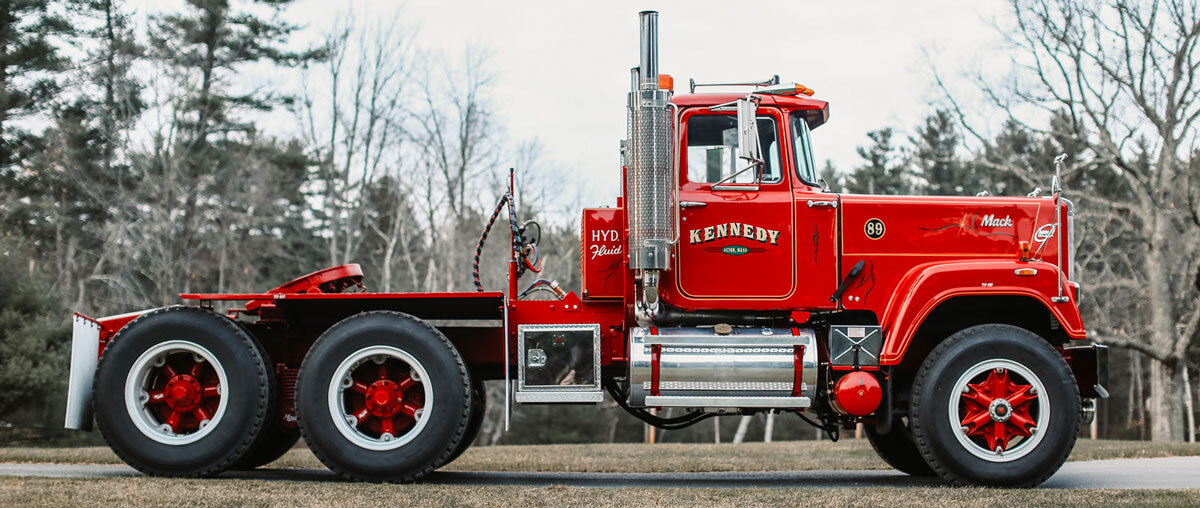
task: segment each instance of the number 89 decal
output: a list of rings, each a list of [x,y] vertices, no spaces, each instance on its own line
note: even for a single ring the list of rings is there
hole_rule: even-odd
[[[885,226],[882,220],[876,218],[872,218],[865,223],[864,227],[864,231],[867,237],[874,240],[881,238],[885,233]]]

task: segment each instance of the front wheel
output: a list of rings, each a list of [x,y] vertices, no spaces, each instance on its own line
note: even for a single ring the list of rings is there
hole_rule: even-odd
[[[954,483],[1010,487],[1030,487],[1042,483],[1059,469],[1073,448],[1079,424],[1080,399],[1073,375],[1061,354],[1037,335],[1023,329],[1007,325],[981,325],[962,330],[941,343],[932,351],[918,372],[912,388],[911,423],[916,445],[931,468],[943,478]]]
[[[873,449],[886,463],[895,469],[911,476],[932,476],[933,472],[921,455],[914,442],[910,432],[907,428],[903,427],[904,423],[899,417],[893,421],[890,431],[885,434],[878,431],[875,425],[864,425],[864,432]]]

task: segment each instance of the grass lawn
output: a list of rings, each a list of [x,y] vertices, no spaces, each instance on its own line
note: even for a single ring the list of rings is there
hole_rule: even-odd
[[[255,506],[328,506],[357,505],[424,506],[509,506],[600,507],[737,505],[742,506],[920,506],[994,505],[1005,506],[1200,506],[1200,490],[1007,490],[968,488],[746,489],[705,489],[625,488],[600,490],[572,487],[418,485],[383,485],[358,483],[231,479],[190,480],[143,477],[98,479],[9,478],[0,478],[0,504],[7,506]],[[817,469],[885,469],[866,441],[849,439],[839,443],[813,442],[748,443],[740,445],[685,444],[645,445],[638,444],[474,447],[445,469],[477,471],[645,472],[708,471],[757,471]],[[1200,444],[1080,440],[1071,460],[1200,455]],[[82,463],[99,464],[120,463],[107,447],[39,448],[0,448],[0,462]],[[294,449],[271,467],[319,468],[323,466],[304,448]]]
[[[658,445],[626,444],[551,445],[474,447],[444,470],[456,471],[629,472],[779,471],[825,469],[888,469],[865,440],[846,439],[837,443],[825,441],[799,441],[768,443],[720,444],[662,444]],[[1086,460],[1180,456],[1200,456],[1200,444],[1130,441],[1086,440],[1080,439],[1070,460]],[[0,462],[35,463],[119,464],[120,460],[106,447],[61,448],[0,447]],[[270,467],[301,468],[319,468],[323,467],[307,449],[300,447],[291,451]]]
[[[1200,504],[1200,490],[1006,490],[963,488],[773,489],[597,489],[561,487],[493,487],[426,485],[392,485],[217,479],[195,480],[144,478],[91,479],[0,478],[0,501],[10,506],[50,507],[84,505],[93,506],[326,506],[371,505],[436,507],[441,506],[493,507],[500,506],[564,507],[705,506],[857,506],[918,507],[943,506],[1195,506]]]

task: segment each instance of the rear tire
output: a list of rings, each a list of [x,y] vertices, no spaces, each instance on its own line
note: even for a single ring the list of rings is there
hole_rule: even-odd
[[[269,367],[274,365],[266,349],[261,342],[255,340],[259,348],[259,352],[268,368],[270,392],[270,408],[264,428],[245,455],[229,468],[233,470],[252,470],[275,461],[293,447],[300,437],[299,430],[297,426],[285,427],[281,413],[282,396],[279,381],[274,369]],[[254,336],[251,332],[243,327],[247,334]]]
[[[471,412],[469,422],[461,441],[458,446],[448,459],[443,463],[436,466],[439,468],[447,464],[451,463],[459,457],[472,445],[477,438],[486,415],[487,405],[487,401],[486,390],[483,381],[472,375],[472,397]]]
[[[114,451],[131,466],[149,475],[174,476],[211,476],[229,468],[246,454],[263,429],[270,404],[270,377],[256,341],[231,320],[207,310],[193,307],[170,307],[141,315],[123,328],[108,345],[97,367],[93,396],[98,429]]]
[[[295,429],[282,429],[277,425],[273,428],[265,430],[260,442],[230,469],[237,470],[250,470],[267,465],[277,460],[294,447],[301,437],[299,431]]]
[[[1060,353],[1041,338],[1029,331],[1009,325],[980,325],[960,331],[937,346],[919,369],[912,388],[911,423],[915,441],[925,460],[940,477],[953,483],[1007,487],[1032,487],[1044,482],[1061,467],[1074,446],[1080,420],[1080,397],[1072,372]]]
[[[880,434],[874,425],[864,425],[864,433],[875,451],[886,463],[895,469],[909,475],[918,477],[933,476],[934,472],[922,457],[909,431],[904,428],[901,420],[897,417],[893,422],[890,431],[886,434]]]
[[[347,479],[372,481],[411,482],[423,477],[448,460],[458,447],[468,427],[472,404],[470,376],[460,355],[449,340],[435,328],[410,315],[386,310],[356,314],[334,325],[317,340],[301,364],[297,388],[297,404],[301,433],[312,452],[329,468]]]

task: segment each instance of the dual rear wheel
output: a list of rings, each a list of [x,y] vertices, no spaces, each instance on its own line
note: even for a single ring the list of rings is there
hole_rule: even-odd
[[[272,375],[255,339],[233,321],[209,311],[191,307],[172,307],[149,312],[126,325],[109,344],[97,368],[93,396],[97,426],[114,451],[133,467],[148,474],[174,476],[210,476],[229,468],[258,450],[273,402]]]
[[[485,399],[482,382],[471,378],[462,359],[450,341],[436,329],[411,316],[394,312],[370,312],[352,316],[331,327],[317,340],[302,363],[296,390],[300,430],[286,429],[278,412],[278,388],[263,346],[235,322],[210,311],[191,307],[172,307],[147,313],[126,326],[110,343],[98,366],[93,395],[98,426],[110,446],[129,464],[148,474],[171,476],[210,476],[228,469],[252,469],[281,457],[302,435],[316,456],[333,471],[352,479],[378,481],[413,481],[456,458],[473,440],[482,422]]]
[[[450,341],[436,329],[411,316],[394,312],[368,312],[349,317],[330,328],[313,345],[301,366],[297,391],[297,406],[302,434],[315,455],[330,469],[349,479],[375,481],[414,481],[451,460],[469,443],[475,394],[467,367]]]

